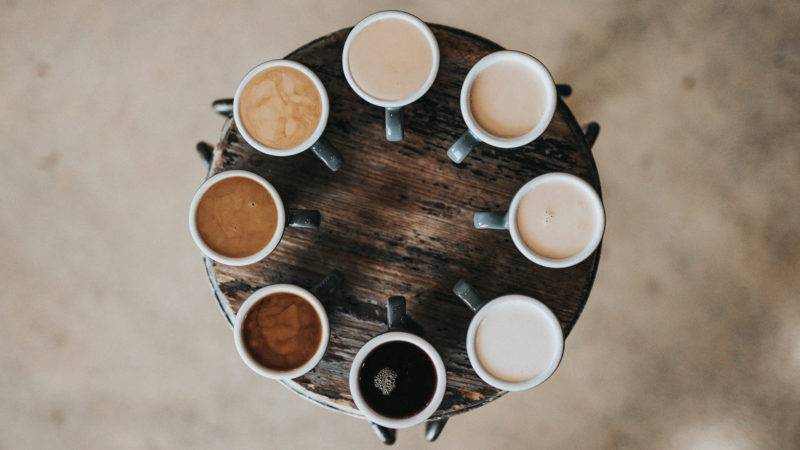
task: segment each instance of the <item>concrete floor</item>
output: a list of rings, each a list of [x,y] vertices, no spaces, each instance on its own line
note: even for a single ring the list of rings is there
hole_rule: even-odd
[[[451,421],[435,448],[800,448],[800,145],[800,5],[796,0],[761,2],[640,1],[552,2],[503,1],[466,4],[412,1],[179,3],[1,0],[0,5],[0,129],[1,141],[0,273],[5,283],[0,304],[0,448],[380,448],[363,422],[325,411],[249,371],[236,355],[230,333],[210,295],[199,252],[191,243],[186,224],[187,205],[204,172],[192,146],[200,139],[216,141],[222,120],[209,111],[210,100],[231,95],[241,76],[255,63],[280,56],[327,32],[348,26],[374,10],[402,8],[430,21],[462,28],[542,58],[559,82],[571,83],[576,93],[567,102],[581,121],[596,120],[604,126],[594,152],[602,178],[608,221],[601,266],[590,301],[567,344],[565,360],[553,379],[535,390],[511,396]],[[421,428],[400,433],[399,448],[423,448]]]

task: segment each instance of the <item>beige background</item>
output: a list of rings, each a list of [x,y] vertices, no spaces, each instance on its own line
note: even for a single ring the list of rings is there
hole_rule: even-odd
[[[554,378],[535,390],[511,396],[451,421],[436,448],[800,448],[800,119],[800,5],[796,0],[761,2],[636,1],[556,2],[268,2],[133,2],[0,0],[0,127],[1,145],[0,270],[4,284],[0,306],[0,448],[381,448],[363,422],[323,410],[247,370],[234,351],[231,333],[212,300],[199,253],[188,236],[186,216],[189,201],[204,172],[192,146],[200,139],[216,142],[222,121],[208,109],[212,99],[231,95],[241,76],[255,63],[282,55],[327,32],[351,25],[372,11],[402,8],[431,21],[462,28],[542,58],[557,79],[575,87],[568,103],[580,121],[599,120],[603,129],[595,149],[609,218],[602,261],[590,302],[567,344],[565,360]],[[421,427],[400,433],[400,448],[425,448]]]

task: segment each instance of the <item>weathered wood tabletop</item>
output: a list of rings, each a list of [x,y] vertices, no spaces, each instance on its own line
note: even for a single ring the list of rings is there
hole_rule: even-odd
[[[209,175],[231,169],[245,169],[262,175],[279,190],[288,208],[319,209],[323,218],[319,231],[287,229],[278,248],[266,259],[250,266],[232,267],[205,260],[215,295],[229,323],[244,300],[255,290],[273,283],[290,283],[309,288],[334,269],[344,273],[345,283],[339,294],[325,301],[331,324],[331,337],[327,352],[315,370],[285,384],[300,395],[329,408],[361,417],[353,403],[347,386],[351,360],[362,345],[385,330],[385,304],[390,295],[405,295],[410,316],[424,328],[424,335],[441,353],[448,373],[445,399],[431,420],[447,417],[488,403],[504,394],[481,381],[471,368],[465,347],[466,330],[472,314],[450,291],[460,277],[476,286],[487,299],[513,292],[531,296],[547,304],[558,316],[566,336],[572,329],[590,293],[599,261],[599,249],[582,263],[567,269],[547,269],[531,263],[515,249],[508,232],[474,230],[471,217],[476,210],[506,210],[516,190],[532,177],[552,171],[570,172],[584,178],[600,192],[598,173],[588,144],[576,120],[560,98],[553,121],[542,137],[521,149],[501,150],[482,144],[460,165],[452,164],[445,152],[466,128],[459,109],[460,86],[471,66],[482,57],[502,47],[480,37],[445,26],[431,25],[442,53],[439,74],[427,95],[405,109],[405,139],[398,143],[385,141],[383,109],[364,102],[348,87],[341,68],[342,49],[349,29],[344,29],[311,42],[287,56],[310,67],[320,77],[331,97],[332,109],[325,137],[344,154],[344,168],[332,173],[310,152],[284,158],[263,155],[245,143],[230,120],[224,124],[222,137],[211,156]]]

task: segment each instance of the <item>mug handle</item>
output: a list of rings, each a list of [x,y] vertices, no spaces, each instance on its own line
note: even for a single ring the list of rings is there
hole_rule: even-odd
[[[339,151],[323,137],[320,137],[311,147],[312,152],[332,171],[337,171],[343,166],[343,158]]]
[[[509,230],[509,216],[508,212],[504,212],[500,213],[494,212],[479,211],[474,213],[473,220],[474,228],[479,229]]]
[[[404,297],[400,296],[393,296],[388,299],[387,308],[387,325],[390,331],[406,331],[405,317],[406,313],[406,301]]]
[[[324,300],[331,297],[334,293],[340,289],[344,281],[343,274],[337,270],[334,270],[313,287],[311,288],[310,292],[321,301],[324,303]]]
[[[486,304],[481,298],[478,292],[474,287],[464,280],[460,279],[453,288],[453,293],[459,298],[475,313],[476,313]]]
[[[480,141],[481,140],[468,129],[448,150],[447,153],[448,157],[456,164],[460,164]]]
[[[288,209],[286,212],[286,226],[293,228],[318,229],[320,225],[321,217],[320,212],[316,210],[294,209]]]
[[[387,141],[394,142],[402,141],[404,133],[403,124],[403,111],[402,107],[387,107],[385,110],[385,132]]]

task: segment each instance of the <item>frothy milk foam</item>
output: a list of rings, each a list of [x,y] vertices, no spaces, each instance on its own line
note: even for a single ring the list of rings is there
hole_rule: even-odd
[[[583,187],[566,180],[554,179],[536,186],[523,195],[518,207],[516,220],[519,233],[526,246],[536,253],[547,258],[559,259],[568,258],[581,252],[590,242],[598,223],[590,195]]]
[[[475,337],[475,350],[482,367],[494,377],[507,382],[523,382],[534,378],[546,370],[551,364],[558,350],[558,338],[552,322],[535,306],[523,300],[516,300],[494,305],[478,326]]]

